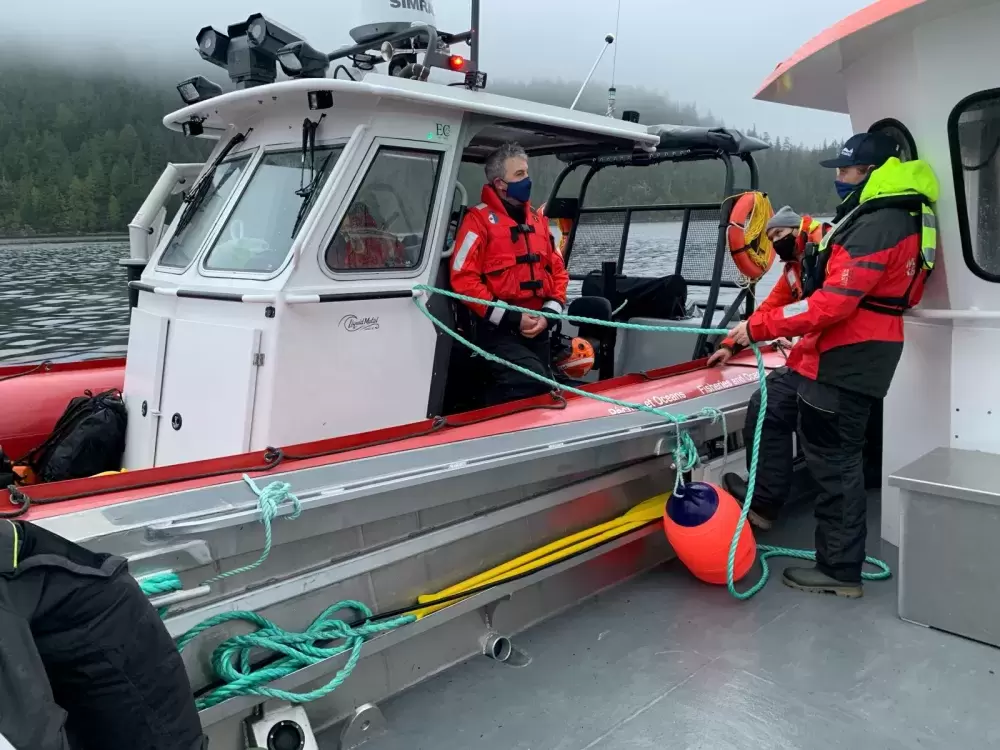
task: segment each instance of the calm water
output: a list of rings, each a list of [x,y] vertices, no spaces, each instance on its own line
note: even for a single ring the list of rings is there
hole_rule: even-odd
[[[124,355],[127,345],[129,313],[125,270],[117,265],[117,260],[128,256],[127,242],[85,241],[69,241],[56,244],[0,244],[0,329],[0,363],[27,363],[45,360],[73,360]],[[633,224],[627,248],[626,274],[655,277],[673,272],[680,231],[679,223]],[[689,291],[690,300],[703,300],[708,292],[705,288],[692,287]],[[758,288],[758,294],[765,293],[773,283],[773,270]],[[721,290],[720,301],[732,300],[732,290]],[[580,287],[576,282],[571,287],[571,294]]]
[[[124,355],[127,345],[129,313],[125,270],[117,265],[117,260],[128,256],[128,242],[79,241],[54,244],[0,244],[0,352],[0,362],[12,363],[35,362],[47,359],[70,360]]]

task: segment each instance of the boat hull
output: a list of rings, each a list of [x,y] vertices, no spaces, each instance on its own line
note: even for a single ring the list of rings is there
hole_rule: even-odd
[[[127,556],[133,576],[169,571],[179,574],[183,591],[152,599],[155,605],[171,604],[164,623],[175,638],[215,615],[237,610],[254,612],[288,631],[301,631],[336,601],[358,600],[380,613],[414,605],[418,595],[432,593],[548,543],[609,520],[673,486],[672,452],[681,431],[658,415],[577,397],[556,410],[545,398],[516,405],[515,413],[464,415],[451,427],[428,432],[420,425],[401,427],[387,437],[355,436],[309,458],[318,445],[291,447],[272,471],[249,471],[261,488],[272,482],[287,483],[301,505],[301,517],[291,520],[292,503],[283,503],[273,524],[271,553],[257,568],[204,585],[206,580],[256,562],[265,547],[257,498],[240,474],[262,460],[259,454],[26,488],[37,501],[25,517],[84,546]],[[368,643],[351,678],[329,696],[306,705],[316,730],[342,722],[360,703],[378,701],[478,652],[491,629],[508,636],[668,558],[670,552],[658,523],[634,530],[599,548],[476,595]],[[596,385],[594,390],[621,400],[642,402],[690,417],[683,429],[702,447],[742,428],[746,402],[756,388],[756,370],[748,364],[713,371],[685,365],[658,378],[626,378]],[[263,699],[242,695],[202,710],[202,721],[216,748],[241,748],[243,728]],[[201,692],[216,684],[210,655],[226,638],[249,631],[246,624],[233,621],[202,634],[183,651],[193,688]],[[300,692],[327,683],[344,664],[344,657],[333,657],[283,679],[276,686]],[[725,424],[704,414],[713,409],[726,414]],[[217,475],[192,479],[192,474],[210,469]]]

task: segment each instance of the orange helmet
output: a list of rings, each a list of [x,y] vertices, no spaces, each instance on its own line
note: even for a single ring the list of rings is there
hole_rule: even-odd
[[[576,337],[572,339],[568,353],[556,362],[556,365],[563,374],[572,379],[580,379],[587,375],[594,365],[595,352],[591,343],[586,338]]]

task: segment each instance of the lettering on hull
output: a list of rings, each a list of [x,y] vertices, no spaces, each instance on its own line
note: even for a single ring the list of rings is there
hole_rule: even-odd
[[[644,406],[651,408],[661,408],[696,397],[726,390],[758,381],[758,375],[755,370],[715,383],[702,385],[687,391],[674,391],[650,397],[643,401]],[[634,413],[636,409],[629,407],[612,406],[608,410],[609,415],[616,415]]]
[[[343,317],[340,323],[341,327],[350,332],[354,332],[379,329],[379,318],[374,316],[360,317],[350,314]]]

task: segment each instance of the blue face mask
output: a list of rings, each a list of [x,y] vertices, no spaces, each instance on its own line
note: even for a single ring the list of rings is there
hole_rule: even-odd
[[[846,200],[859,186],[855,184],[839,181],[835,181],[835,188],[838,195],[842,200]]]
[[[867,176],[866,179],[859,183],[853,184],[840,181],[835,181],[835,187],[838,195],[842,200],[846,200],[853,192],[863,189],[868,180]]]
[[[508,183],[507,190],[508,197],[523,203],[529,201],[532,187],[530,176],[518,181]]]

